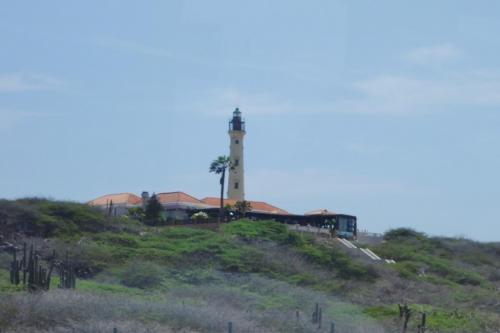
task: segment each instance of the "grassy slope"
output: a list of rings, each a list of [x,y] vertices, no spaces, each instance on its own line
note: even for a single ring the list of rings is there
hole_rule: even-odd
[[[455,330],[460,329],[481,332],[487,330],[488,325],[500,326],[500,318],[498,314],[500,310],[499,276],[500,266],[498,259],[500,252],[500,244],[487,244],[475,242],[469,240],[438,237],[428,237],[424,234],[408,229],[396,229],[386,233],[384,242],[372,249],[382,257],[395,259],[398,264],[390,266],[391,270],[398,275],[397,280],[401,288],[408,290],[399,295],[411,304],[412,308],[419,311],[429,313],[428,324],[431,328]],[[398,311],[396,306],[386,305],[377,305],[366,310],[373,316],[381,318],[394,316]]]
[[[420,234],[390,233],[386,242],[374,249],[378,254],[396,259],[399,263],[393,266],[375,267],[354,261],[338,248],[321,243],[310,237],[288,231],[285,226],[272,222],[239,221],[224,225],[219,232],[200,229],[170,227],[146,228],[126,219],[110,219],[83,205],[42,200],[26,200],[15,202],[0,201],[0,224],[12,226],[22,220],[31,222],[27,230],[51,237],[49,247],[63,253],[69,247],[81,270],[89,273],[92,278],[78,281],[78,292],[117,295],[132,299],[155,298],[159,301],[165,293],[171,294],[171,302],[191,302],[195,311],[206,308],[207,304],[224,309],[225,304],[211,304],[212,300],[225,299],[253,314],[252,324],[289,330],[287,318],[271,323],[267,315],[268,311],[278,311],[283,314],[300,309],[307,314],[316,300],[324,304],[325,318],[337,320],[341,326],[353,321],[376,326],[369,318],[374,318],[389,327],[397,316],[396,302],[407,300],[414,309],[429,312],[428,327],[445,332],[486,331],[486,325],[500,325],[500,320],[491,306],[481,310],[474,309],[475,305],[488,302],[499,294],[494,289],[498,287],[497,244],[485,245],[462,240],[434,239]],[[7,272],[0,269],[0,291],[5,293],[19,290],[7,283]],[[445,290],[446,297],[431,298],[435,290]],[[201,330],[205,329],[201,321],[196,323],[184,324]],[[403,291],[398,294],[382,292],[393,287]],[[466,245],[474,249],[474,255],[462,249]],[[4,256],[0,263],[5,268],[8,261]],[[422,277],[418,274],[424,267],[426,272]],[[248,319],[242,315],[242,324]],[[457,248],[463,250],[457,256]]]

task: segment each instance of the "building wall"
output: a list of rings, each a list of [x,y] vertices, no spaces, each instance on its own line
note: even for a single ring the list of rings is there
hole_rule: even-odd
[[[122,216],[128,213],[128,209],[136,206],[132,206],[124,204],[114,204],[111,210],[110,215],[113,216]],[[109,210],[110,209],[106,206],[93,206],[100,209],[106,213],[107,214]]]
[[[181,209],[173,209],[171,210],[165,210],[165,217],[171,219],[184,221],[185,220],[189,220],[190,216],[189,215],[189,211]]]
[[[230,141],[230,156],[232,167],[229,171],[229,175],[228,188],[227,195],[229,199],[234,199],[240,201],[244,200],[245,197],[244,192],[244,139],[245,131],[229,131]]]

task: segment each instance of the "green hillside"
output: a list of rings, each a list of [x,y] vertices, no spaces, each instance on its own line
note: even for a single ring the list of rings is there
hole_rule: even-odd
[[[239,220],[219,226],[211,225],[147,227],[130,218],[111,218],[86,205],[38,199],[25,199],[14,201],[0,200],[0,246],[4,247],[0,255],[0,327],[2,332],[64,332],[76,329],[80,332],[113,331],[114,326],[123,332],[225,332],[230,321],[237,332],[329,332],[331,322],[335,323],[338,332],[393,332],[401,326],[397,304],[407,303],[413,311],[408,332],[415,332],[422,312],[427,312],[427,332],[497,332],[500,328],[500,245],[479,243],[463,239],[433,238],[409,229],[397,229],[386,233],[384,242],[370,248],[382,257],[395,259],[397,263],[392,265],[372,262],[356,253],[351,252],[334,240],[289,231],[285,225],[270,221]],[[19,246],[24,242],[33,243],[46,258],[55,250],[59,258],[69,250],[79,277],[75,291],[58,290],[56,277],[49,292],[38,294],[29,293],[9,283],[8,269],[11,256],[8,251],[10,244]],[[310,321],[316,302],[322,308],[322,324],[320,329]]]

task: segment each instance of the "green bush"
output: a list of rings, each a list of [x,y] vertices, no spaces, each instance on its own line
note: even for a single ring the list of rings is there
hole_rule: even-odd
[[[351,279],[367,281],[373,281],[379,276],[375,269],[371,266],[356,263],[345,254],[333,248],[327,247],[323,245],[313,243],[311,239],[309,242],[301,245],[298,247],[299,251],[309,259],[325,268],[336,272],[338,277],[344,279]]]
[[[83,204],[72,202],[55,201],[38,198],[26,198],[13,201],[5,200],[0,200],[0,225],[8,231],[21,231],[31,236],[50,237],[56,236],[73,238],[77,237],[83,233],[94,233],[116,229],[116,225],[115,221],[119,221],[122,227],[127,224],[133,224],[122,218],[113,218],[105,216],[103,212],[96,208]]]
[[[394,266],[399,273],[400,277],[408,279],[412,279],[416,277],[419,269],[419,265],[417,263],[404,261],[405,262],[399,262]]]
[[[269,267],[262,264],[262,260],[263,254],[255,249],[249,248],[235,247],[230,249],[226,249],[219,257],[221,261],[221,268],[225,271],[231,272],[248,273],[263,273],[269,271]]]
[[[240,238],[249,240],[253,239],[270,240],[280,243],[285,243],[290,240],[289,235],[290,233],[287,228],[286,225],[272,221],[262,221],[240,220],[223,225],[223,231],[227,234],[239,236]]]
[[[493,260],[488,253],[489,247],[472,241],[433,237],[427,237],[425,234],[406,228],[392,230],[386,233],[384,237],[386,241],[374,248],[374,251],[383,257],[395,259],[398,263],[394,267],[402,278],[416,278],[419,268],[423,266],[427,268],[425,277],[427,281],[440,284],[454,284],[478,286],[487,281],[470,267],[464,266],[462,262],[474,262],[474,266],[478,266]],[[472,255],[477,259],[475,263]]]
[[[397,228],[399,229],[394,229],[387,231],[384,235],[384,240],[388,241],[397,239],[406,238],[413,238],[422,239],[426,238],[425,234],[420,232],[418,232],[410,228]]]
[[[272,221],[259,221],[242,220],[226,224],[223,230],[227,234],[239,236],[240,238],[248,240],[262,239],[274,241],[281,245],[285,245],[297,251],[312,262],[336,273],[339,278],[369,281],[375,280],[378,276],[377,272],[370,266],[358,264],[349,259],[346,254],[331,247],[327,247],[316,243],[313,238],[288,230],[287,225]],[[254,267],[247,262],[244,268],[253,267],[259,269],[258,266]],[[242,266],[237,269],[241,270]]]
[[[154,263],[147,261],[133,261],[128,264],[124,270],[121,275],[121,283],[126,286],[131,287],[145,289],[154,288],[159,286],[163,280],[164,273],[160,266]]]

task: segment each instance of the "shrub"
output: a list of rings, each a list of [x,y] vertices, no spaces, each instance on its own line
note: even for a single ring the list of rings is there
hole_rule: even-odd
[[[397,228],[399,229],[394,229],[387,231],[384,235],[384,240],[388,241],[403,238],[412,238],[423,239],[427,237],[424,233],[418,232],[410,228]]]
[[[122,274],[121,281],[125,286],[138,288],[145,289],[157,287],[160,285],[163,280],[163,271],[160,266],[148,261],[143,262],[141,261],[133,261],[128,264]]]
[[[419,266],[417,263],[405,261],[406,262],[399,262],[395,265],[395,269],[399,272],[400,277],[404,278],[409,279],[415,278],[417,275],[419,270]]]
[[[73,202],[55,201],[45,199],[33,198],[28,198],[12,201],[4,200],[0,200],[0,226],[3,232],[7,234],[14,231],[20,231],[31,236],[51,237],[58,236],[70,238],[78,237],[81,233],[88,232],[94,233],[117,228],[117,220],[123,227],[127,224],[123,219],[106,217],[102,211],[96,208],[83,204]]]
[[[259,272],[263,273],[270,268],[264,266],[262,260],[263,254],[255,249],[249,248],[235,247],[233,248],[227,248],[219,257],[221,261],[221,266],[224,271],[232,272],[236,272],[247,273],[252,272],[254,273]]]
[[[207,213],[203,212],[197,212],[191,216],[191,220],[196,221],[194,222],[199,222],[203,221],[208,220],[209,217]]]

